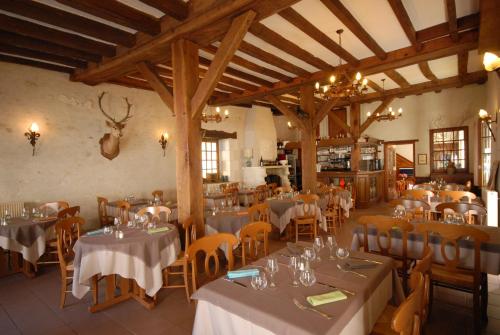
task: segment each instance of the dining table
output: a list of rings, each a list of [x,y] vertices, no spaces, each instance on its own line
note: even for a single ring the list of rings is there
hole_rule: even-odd
[[[334,194],[328,193],[322,194],[318,196],[320,196],[319,205],[322,210],[326,210],[328,205],[331,201],[331,196],[338,197],[338,203],[340,207],[343,211],[343,215],[347,218],[349,218],[350,210],[353,207],[351,193],[347,190],[340,188],[335,190]]]
[[[98,276],[104,277],[106,281],[106,294],[103,302],[95,301],[89,308],[89,312],[96,312],[107,308],[123,301],[133,298],[149,310],[156,306],[154,297],[163,285],[163,275],[162,270],[175,262],[180,252],[180,246],[179,233],[175,225],[168,223],[160,223],[154,228],[128,227],[124,225],[110,234],[105,233],[103,229],[91,232],[81,236],[74,246],[74,272],[72,286],[72,294],[79,299],[83,298],[91,288],[93,280]],[[120,287],[119,293],[115,290],[116,286]]]
[[[169,222],[176,222],[178,219],[178,215],[177,204],[169,201],[166,201],[154,204],[152,200],[146,199],[137,199],[130,201],[129,219],[133,221],[136,213],[140,210],[146,207],[153,206],[163,206],[167,207],[172,211],[168,218]],[[107,204],[106,209],[109,216],[116,217],[120,217],[120,210],[117,206],[116,202],[112,201]]]
[[[227,204],[225,203],[227,195],[222,192],[212,192],[204,194],[204,200],[205,208],[208,209],[221,208],[226,206]],[[238,192],[239,205],[242,205],[246,207],[251,206],[254,202],[254,197],[255,189],[251,188],[245,188],[243,189],[239,189]]]
[[[22,256],[22,264],[17,257],[11,257],[13,270],[12,272],[21,272],[30,277],[35,276],[31,266],[35,266],[38,260],[45,252],[47,238],[55,237],[54,226],[57,221],[57,217],[50,216],[48,217],[14,217],[7,220],[5,225],[0,225],[0,248],[17,254]]]
[[[229,209],[216,211],[207,211],[205,217],[205,235],[211,235],[219,233],[229,233],[235,235],[239,239],[240,232],[243,227],[250,222],[248,214],[248,209],[245,207],[239,207],[237,206]],[[221,247],[227,258],[227,247],[224,243]],[[234,248],[237,248],[239,244],[235,244]]]
[[[401,302],[403,298],[401,284],[394,269],[395,265],[393,259],[383,256],[354,251],[352,256],[357,258],[357,262],[373,265],[353,272],[345,272],[344,264],[346,260],[330,260],[325,252],[321,255],[321,261],[312,261],[311,266],[315,272],[316,283],[308,287],[301,285],[293,288],[287,265],[290,255],[286,248],[268,256],[276,257],[279,265],[278,271],[274,276],[275,288],[268,287],[258,291],[251,286],[251,277],[229,280],[225,277],[211,282],[198,289],[192,296],[197,302],[193,334],[355,334],[368,334],[383,311],[389,301]],[[307,297],[331,292],[342,296],[342,300],[314,307],[308,303]],[[245,268],[265,268],[267,258],[263,258]],[[315,309],[315,311],[303,309],[303,307]]]
[[[304,215],[302,203],[299,199],[299,201],[294,198],[287,198],[274,197],[266,199],[266,202],[269,206],[270,210],[270,222],[279,229],[280,233],[283,233],[291,220],[299,216]],[[326,231],[326,222],[322,216],[321,209],[318,203],[313,206],[313,211],[315,214],[316,220],[320,222],[320,227]]]

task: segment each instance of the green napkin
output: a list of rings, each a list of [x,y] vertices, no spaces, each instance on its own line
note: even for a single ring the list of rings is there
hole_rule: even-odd
[[[153,234],[163,232],[169,231],[171,229],[168,227],[159,227],[157,228],[152,228],[147,230],[148,234]]]
[[[318,295],[313,296],[309,296],[305,299],[309,302],[309,304],[313,306],[317,306],[342,300],[347,299],[347,296],[343,293],[342,292],[337,290],[338,291],[334,291]]]
[[[100,228],[102,229],[93,230],[95,231],[90,231],[85,234],[88,236],[93,236],[100,235],[104,233],[104,228]]]

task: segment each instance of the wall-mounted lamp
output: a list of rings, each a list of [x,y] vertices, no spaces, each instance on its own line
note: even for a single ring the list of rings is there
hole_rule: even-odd
[[[496,142],[496,139],[493,131],[491,127],[491,123],[497,123],[497,113],[495,113],[495,118],[494,120],[490,114],[485,110],[481,108],[478,114],[481,121],[486,123],[490,132],[490,133],[492,136],[494,141]]]
[[[290,129],[296,129],[296,125],[295,127],[291,122],[292,121],[288,121],[287,123],[287,127]]]
[[[32,156],[36,155],[35,154],[36,141],[39,139],[40,135],[39,131],[39,127],[37,123],[33,122],[27,132],[25,132],[25,136],[26,136],[29,142],[32,146],[33,147]]]
[[[489,52],[485,52],[483,58],[483,64],[486,71],[494,71],[498,69],[500,69],[500,57],[495,54],[496,53]]]
[[[159,142],[161,145],[163,151],[163,155],[165,158],[165,154],[168,143],[169,136],[168,132],[166,132],[161,135]]]

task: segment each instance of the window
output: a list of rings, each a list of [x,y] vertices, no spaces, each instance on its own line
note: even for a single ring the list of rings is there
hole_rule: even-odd
[[[457,171],[468,172],[468,127],[458,127],[454,128],[446,128],[430,130],[431,172],[446,172],[449,162],[453,162]]]
[[[481,181],[483,186],[487,185],[490,177],[491,169],[491,158],[492,138],[491,133],[488,128],[487,122],[480,122],[480,153],[481,175]]]
[[[205,180],[208,174],[216,174],[214,178],[218,179],[218,142],[214,140],[204,140],[202,143],[202,175]],[[212,177],[208,179],[213,179]]]

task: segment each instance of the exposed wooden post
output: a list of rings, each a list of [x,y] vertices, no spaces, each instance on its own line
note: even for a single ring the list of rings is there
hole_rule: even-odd
[[[350,123],[351,135],[354,141],[353,148],[351,154],[351,171],[359,171],[360,149],[359,145],[358,140],[360,136],[360,103],[352,103],[350,106]]]
[[[316,113],[314,102],[314,89],[312,85],[308,86],[301,86],[300,93],[301,97],[300,99],[301,109],[309,114],[309,119],[304,120],[305,127],[301,129],[302,168],[302,184],[303,190],[309,190],[315,193],[317,180],[316,163],[317,158],[316,147],[316,132],[313,121]]]
[[[200,129],[192,121],[191,114],[192,110],[191,105],[191,99],[194,94],[198,84],[198,46],[191,42],[183,39],[179,39],[172,44],[172,59],[174,91],[173,99],[176,118],[176,174],[178,213],[179,220],[182,221],[194,213],[198,230],[202,230],[202,222],[203,216],[199,217],[199,211],[196,209],[201,207],[201,215],[203,212],[203,192],[196,192],[202,185],[200,160],[202,156],[196,157],[194,156],[202,149],[197,147],[197,141],[201,148],[201,138],[199,134]],[[199,166],[200,172],[196,171]]]

